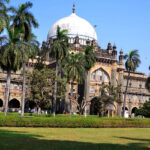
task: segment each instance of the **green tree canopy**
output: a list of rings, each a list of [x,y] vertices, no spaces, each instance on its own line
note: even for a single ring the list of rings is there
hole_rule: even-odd
[[[62,79],[59,77],[58,76],[56,77],[55,71],[52,70],[48,68],[44,67],[42,70],[41,67],[39,71],[39,69],[34,69],[33,72],[28,75],[28,82],[30,83],[28,89],[28,99],[30,99],[34,101],[37,105],[38,108],[43,108],[47,105],[51,106],[52,102],[52,100],[54,97],[55,79],[57,80],[58,85],[58,89],[59,93],[57,93],[57,98],[64,98],[65,88],[65,83],[66,83],[64,79]]]
[[[31,39],[32,31],[32,25],[35,28],[39,27],[38,26],[38,24],[35,18],[31,12],[29,12],[29,9],[32,8],[33,4],[31,2],[27,2],[23,4],[22,4],[17,8],[12,9],[13,13],[13,26],[16,30],[16,28],[21,28],[22,30],[22,37],[24,41],[29,41]]]
[[[136,115],[141,115],[146,117],[150,117],[150,100],[148,101],[146,101],[143,106],[143,107],[140,108],[136,110]]]

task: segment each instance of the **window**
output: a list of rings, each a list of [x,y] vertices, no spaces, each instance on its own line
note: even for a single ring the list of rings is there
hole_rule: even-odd
[[[95,88],[93,87],[90,88],[90,93],[95,93]]]
[[[98,79],[98,80],[102,80],[102,71],[100,70],[97,71]]]
[[[109,82],[109,79],[107,74],[105,72],[104,77],[104,82]]]
[[[19,89],[22,90],[22,85],[19,85]]]
[[[73,89],[73,93],[77,92],[75,91],[77,90]]]
[[[142,88],[142,84],[141,85],[140,83],[139,88]]]
[[[15,90],[19,89],[19,86],[17,84],[14,84],[14,89],[17,89]]]
[[[2,88],[6,88],[6,83],[2,83]]]
[[[91,76],[91,79],[94,80],[96,79],[96,72],[93,72]]]

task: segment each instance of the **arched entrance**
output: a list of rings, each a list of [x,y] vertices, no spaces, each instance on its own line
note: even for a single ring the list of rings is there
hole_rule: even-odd
[[[99,112],[99,106],[100,108],[99,103],[99,98],[98,97],[94,97],[91,101],[90,110],[90,114],[93,115],[97,115]]]
[[[135,117],[136,113],[137,107],[133,107],[131,113],[132,117]]]
[[[20,103],[17,99],[13,99],[11,100],[10,100],[8,104],[9,108],[20,108]]]
[[[134,115],[137,109],[137,107],[135,107],[133,108],[132,109],[131,113],[134,113]]]
[[[25,112],[33,112],[33,110],[36,106],[36,103],[34,101],[27,99],[25,103]]]
[[[3,107],[3,102],[1,98],[0,101],[0,107]]]

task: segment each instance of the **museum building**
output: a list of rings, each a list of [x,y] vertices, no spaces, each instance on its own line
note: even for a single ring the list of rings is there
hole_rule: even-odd
[[[67,28],[68,32],[69,42],[72,46],[74,53],[83,52],[86,45],[94,45],[94,52],[96,56],[96,62],[94,66],[90,69],[89,74],[87,78],[87,85],[82,86],[87,89],[83,93],[84,89],[79,87],[75,82],[74,90],[74,94],[82,92],[87,100],[91,100],[91,105],[87,109],[87,114],[95,114],[94,110],[91,109],[93,98],[100,96],[100,89],[103,84],[110,84],[114,86],[119,86],[121,89],[120,96],[121,102],[114,102],[113,104],[109,104],[106,108],[110,111],[112,116],[121,116],[123,109],[123,102],[125,89],[127,81],[128,72],[125,71],[124,62],[124,54],[122,48],[118,53],[116,45],[113,45],[109,42],[106,49],[102,49],[97,42],[98,40],[96,32],[93,26],[89,22],[82,18],[78,16],[75,12],[75,7],[74,5],[72,14],[66,17],[59,20],[53,24],[49,31],[46,43],[50,46],[53,42],[53,39],[56,38],[57,29],[58,25],[62,30]],[[135,110],[141,106],[142,106],[145,101],[149,100],[150,94],[145,87],[145,83],[148,76],[143,73],[137,72],[131,72],[129,83],[129,87],[127,92],[126,109],[129,115],[135,113]],[[22,78],[20,75],[20,71],[16,73],[12,73],[11,88],[10,94],[9,109],[19,109],[21,105],[22,83]],[[6,73],[2,71],[0,73],[0,110],[2,111],[4,107],[5,103],[4,101],[5,97],[6,77]],[[69,111],[69,101],[66,95],[65,103],[66,107],[64,107],[65,111]],[[47,61],[50,61],[49,57],[47,57]],[[68,88],[68,93],[70,92],[70,88]],[[76,108],[73,109],[76,111]]]

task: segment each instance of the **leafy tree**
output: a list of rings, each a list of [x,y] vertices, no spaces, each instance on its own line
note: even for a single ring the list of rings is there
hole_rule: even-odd
[[[13,11],[14,15],[13,16],[13,27],[16,31],[16,29],[21,29],[21,39],[22,41],[27,43],[28,42],[24,48],[23,48],[21,52],[22,52],[23,71],[23,75],[22,98],[22,111],[21,115],[24,116],[24,112],[25,96],[25,77],[26,63],[28,60],[31,54],[33,55],[36,50],[35,48],[38,48],[35,46],[35,42],[33,43],[33,37],[35,38],[35,36],[33,36],[32,32],[32,27],[37,28],[38,26],[38,24],[34,16],[29,12],[29,8],[32,8],[32,3],[28,2],[24,3],[26,4],[21,4],[16,10],[14,7]],[[34,38],[34,42],[35,40]]]
[[[34,69],[32,73],[31,73],[29,77],[30,85],[30,90],[29,95],[28,95],[30,99],[34,101],[37,105],[38,110],[38,114],[40,114],[41,108],[43,109],[48,106],[49,107],[51,107],[52,103],[52,100],[54,96],[55,80],[56,79],[59,86],[59,91],[61,91],[62,95],[58,95],[61,99],[64,94],[65,90],[65,80],[60,78],[61,77],[56,76],[55,72],[54,71],[49,69],[49,68],[44,67],[43,69]]]
[[[130,76],[131,72],[134,72],[137,68],[139,65],[141,61],[140,62],[140,57],[138,53],[138,50],[132,50],[134,51],[130,51],[128,55],[125,55],[126,62],[125,63],[125,67],[128,73],[127,82],[124,95],[124,99],[123,110],[123,116],[125,116],[125,112],[126,102],[126,98],[128,87]]]
[[[59,26],[57,28],[57,32],[56,37],[53,41],[53,44],[51,45],[50,52],[50,57],[51,57],[56,60],[56,76],[58,76],[58,72],[59,68],[58,67],[59,61],[61,62],[63,59],[64,58],[67,56],[68,52],[68,46],[69,48],[67,33],[69,31],[65,30],[61,30]],[[53,105],[54,109],[53,107],[53,114],[55,118],[56,109],[56,105],[57,93],[57,81],[55,81],[55,93],[54,91],[55,95]]]
[[[91,72],[89,72],[91,68],[92,68],[96,61],[96,57],[94,51],[94,47],[92,46],[86,46],[85,49],[85,55],[84,53],[85,59],[84,57],[85,61],[85,86],[84,84],[85,88],[84,90],[85,100],[89,101],[88,100],[89,87],[90,73]],[[85,118],[86,116],[86,105],[85,107]]]
[[[84,55],[82,53],[72,54],[73,53],[69,54],[67,58],[63,61],[64,67],[63,66],[63,71],[66,76],[68,84],[70,81],[71,83],[71,96],[73,96],[74,82],[81,83],[83,82],[85,75],[85,66]],[[72,105],[70,100],[70,115],[72,115]]]
[[[135,113],[137,114],[135,115],[141,115],[146,117],[150,117],[150,100],[148,101],[146,101],[143,106],[144,107],[142,107],[138,109],[137,109]]]

